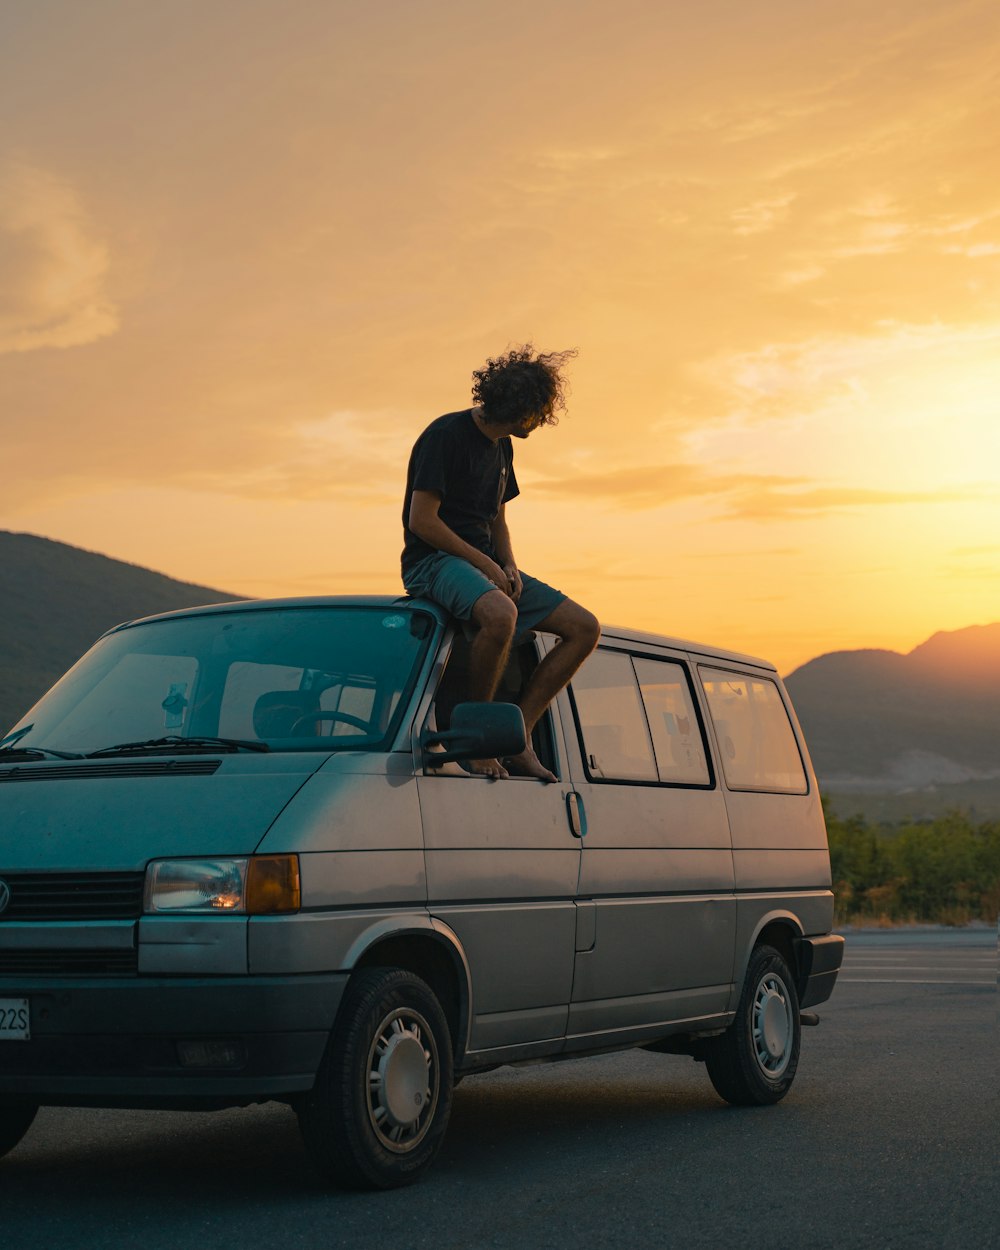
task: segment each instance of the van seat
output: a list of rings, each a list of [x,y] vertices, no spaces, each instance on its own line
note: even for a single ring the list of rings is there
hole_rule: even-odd
[[[319,712],[319,703],[314,691],[270,691],[257,698],[253,711],[253,726],[255,734],[261,739],[318,736],[320,728],[318,721],[301,723],[296,730],[295,725],[311,713]]]

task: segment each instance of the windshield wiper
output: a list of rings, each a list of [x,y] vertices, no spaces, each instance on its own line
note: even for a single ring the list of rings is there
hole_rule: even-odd
[[[34,728],[34,722],[9,734],[0,741],[0,750],[9,750],[22,738]]]
[[[266,752],[271,749],[265,742],[222,737],[202,736],[183,737],[176,734],[155,739],[118,744],[87,753],[86,758],[96,758],[118,754],[143,753],[172,753],[216,751],[236,752],[242,750]]]
[[[19,747],[13,746],[0,747],[0,754],[4,759],[13,757],[20,758],[47,758],[70,759],[81,759],[85,757],[80,753],[62,751],[41,747]]]

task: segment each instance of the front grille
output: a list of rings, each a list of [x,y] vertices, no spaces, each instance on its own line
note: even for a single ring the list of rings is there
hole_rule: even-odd
[[[32,950],[0,949],[0,975],[98,975],[136,975],[138,970],[138,952],[134,950]]]
[[[28,763],[0,769],[0,783],[23,783],[43,781],[68,781],[92,779],[155,777],[205,776],[214,774],[222,764],[219,759],[199,759],[180,760],[98,761],[82,763],[71,761],[55,764]]]
[[[9,889],[9,903],[0,916],[0,925],[9,920],[109,920],[138,918],[142,913],[144,873],[5,873],[0,866],[0,879]]]

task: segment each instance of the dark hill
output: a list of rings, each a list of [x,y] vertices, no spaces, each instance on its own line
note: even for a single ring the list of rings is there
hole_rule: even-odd
[[[235,599],[236,595],[177,581],[158,573],[33,535],[0,531],[0,737],[22,716],[45,690],[107,629],[125,620],[189,606]]]
[[[938,633],[906,655],[875,650],[830,653],[810,661],[785,679],[804,730],[823,789],[904,788],[1000,778],[1000,622]]]

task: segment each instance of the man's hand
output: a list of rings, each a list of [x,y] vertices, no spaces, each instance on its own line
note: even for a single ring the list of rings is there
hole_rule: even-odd
[[[476,566],[500,590],[509,597],[515,598],[513,593],[511,579],[507,570],[488,558],[484,556],[481,564],[477,562]],[[520,593],[520,581],[518,577],[518,593]]]
[[[522,592],[522,581],[511,552],[509,534],[504,520],[502,506],[493,527],[494,539],[501,539],[495,548],[503,561],[503,567],[454,533],[440,518],[439,511],[442,500],[438,492],[413,490],[408,518],[409,529],[431,546],[445,553],[465,560],[478,569],[502,592],[516,603]]]
[[[516,604],[519,600],[523,589],[522,580],[518,568],[512,561],[503,565],[503,571],[508,579],[509,587],[507,592]]]

